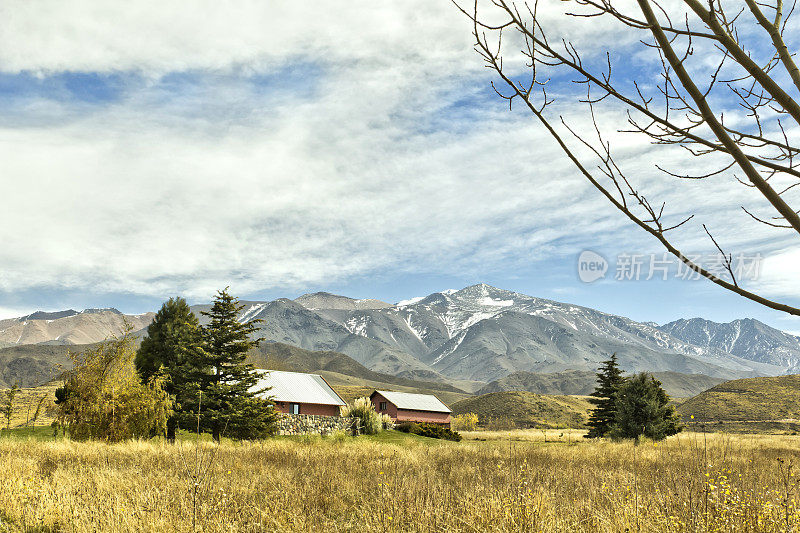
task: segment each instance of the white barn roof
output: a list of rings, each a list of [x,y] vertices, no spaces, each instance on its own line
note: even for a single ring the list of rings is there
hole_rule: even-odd
[[[449,413],[452,411],[437,398],[432,395],[377,390],[376,392],[380,394],[393,404],[400,409]]]
[[[268,370],[260,370],[261,376],[257,383],[252,390],[258,390],[270,387],[262,396],[269,397],[275,401],[291,403],[302,403],[343,406],[347,405],[320,375],[295,372]]]

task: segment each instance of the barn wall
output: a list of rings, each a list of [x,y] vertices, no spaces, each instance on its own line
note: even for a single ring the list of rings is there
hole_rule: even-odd
[[[396,406],[390,402],[383,396],[379,393],[375,393],[371,396],[371,400],[375,409],[379,413],[388,415],[395,420],[397,417],[398,410]],[[381,402],[387,402],[387,409],[383,410],[379,408]]]
[[[300,414],[327,416],[334,416],[338,417],[340,413],[340,406],[304,403],[300,403]],[[280,412],[290,414],[290,403],[286,402],[275,402],[275,408]]]
[[[398,409],[396,418],[398,422],[407,421],[422,422],[449,425],[451,421],[451,417],[449,413],[430,412]]]

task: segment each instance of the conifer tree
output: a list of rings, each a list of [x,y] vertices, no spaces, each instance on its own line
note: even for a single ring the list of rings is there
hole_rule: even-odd
[[[595,390],[591,395],[589,402],[596,406],[592,411],[588,422],[589,430],[586,438],[596,438],[605,436],[611,429],[615,421],[616,406],[615,401],[615,393],[625,381],[617,362],[616,352],[608,360],[604,361],[597,374],[597,385]]]
[[[202,350],[203,340],[198,320],[183,298],[169,298],[162,306],[147,329],[147,335],[142,341],[135,358],[135,365],[143,383],[147,382],[156,375],[163,375],[166,379],[163,386],[173,400],[175,413],[168,419],[167,432],[167,439],[174,442],[178,417],[187,401],[186,389],[191,375],[190,365],[197,358],[192,356]]]
[[[195,355],[191,380],[195,388],[193,397],[185,404],[184,415],[189,415],[187,421],[195,425],[200,414],[200,428],[211,432],[214,440],[219,441],[223,431],[233,438],[260,438],[272,433],[277,416],[270,401],[259,398],[254,388],[259,380],[252,365],[246,363],[247,354],[253,348],[257,347],[261,339],[253,339],[252,335],[257,329],[258,320],[243,323],[236,320],[244,306],[225,289],[218,292],[210,311],[201,313],[209,318],[209,322],[201,328],[204,342],[203,349]]]
[[[661,440],[682,430],[679,418],[668,396],[661,386],[661,383],[648,373],[639,373],[626,381],[619,389],[616,394],[616,410],[615,421],[609,436],[616,438],[632,438],[638,440],[642,435],[654,440]]]

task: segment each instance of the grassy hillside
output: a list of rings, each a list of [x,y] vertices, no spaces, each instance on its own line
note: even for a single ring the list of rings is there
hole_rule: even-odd
[[[588,395],[594,390],[596,381],[595,371],[568,370],[563,372],[553,373],[536,373],[521,371],[515,372],[503,378],[493,381],[478,391],[477,394],[486,394],[494,392],[513,391],[526,391],[538,394],[557,395]]]
[[[791,419],[800,419],[800,375],[784,375],[786,376],[751,378],[729,381],[715,386],[684,402],[677,409],[685,419],[694,415],[695,420],[751,422],[780,421]]]
[[[652,375],[661,382],[664,389],[672,398],[690,398],[714,386],[726,381],[723,379],[700,374],[687,374],[675,372],[656,372]]]
[[[556,373],[547,373],[515,372],[505,377],[490,383],[479,390],[476,394],[485,394],[493,392],[518,390],[551,395],[588,395],[594,390],[596,383],[596,373],[591,371],[568,370]],[[725,380],[711,377],[701,374],[686,374],[675,372],[654,372],[654,377],[662,382],[663,387],[672,398],[689,398]]]
[[[543,428],[566,427],[583,427],[588,419],[588,412],[592,407],[585,397],[558,395],[541,395],[525,391],[507,391],[487,394],[462,400],[451,406],[454,415],[472,412],[478,415],[480,425],[488,427],[507,424],[514,427],[539,427]]]

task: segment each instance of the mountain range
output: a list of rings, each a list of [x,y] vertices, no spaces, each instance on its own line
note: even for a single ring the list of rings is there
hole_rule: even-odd
[[[600,362],[616,352],[623,370],[699,374],[718,380],[786,374],[800,370],[800,338],[778,330],[750,318],[722,324],[698,318],[680,320],[663,325],[639,322],[586,307],[534,297],[478,283],[460,290],[448,290],[392,304],[373,299],[359,300],[323,292],[304,295],[295,300],[245,301],[240,320],[260,319],[256,335],[275,342],[310,350],[344,353],[371,371],[417,380],[449,383],[470,392],[517,373],[551,374],[569,371],[594,371]],[[34,344],[68,345],[94,343],[121,332],[127,321],[141,336],[154,314],[124,315],[114,309],[52,312],[39,312],[23,317],[0,321],[0,347]],[[197,305],[192,308],[198,314],[210,306]]]

